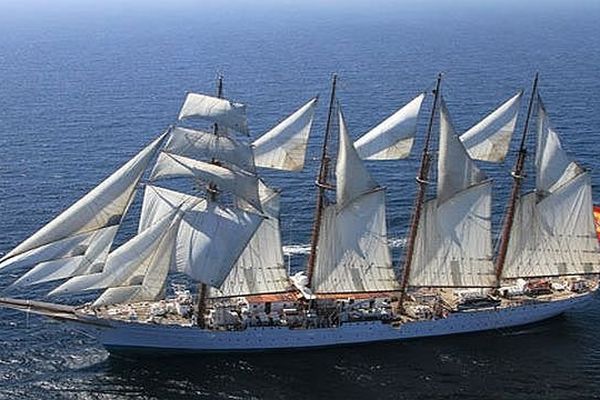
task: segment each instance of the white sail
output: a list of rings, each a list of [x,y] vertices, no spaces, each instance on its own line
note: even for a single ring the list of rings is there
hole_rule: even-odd
[[[164,297],[167,277],[170,268],[172,264],[174,245],[177,233],[180,214],[172,221],[170,226],[167,227],[160,240],[152,244],[154,248],[153,254],[146,260],[139,260],[139,265],[135,273],[121,280],[118,286],[109,287],[92,305],[96,307],[109,304],[128,303],[144,301],[154,301]]]
[[[188,93],[178,116],[179,120],[192,117],[196,117],[209,120],[218,124],[247,135],[249,133],[248,129],[246,113],[246,106],[242,104],[232,102],[228,100],[202,94],[192,93]]]
[[[457,287],[492,287],[495,283],[495,272],[492,260],[491,239],[491,182],[485,180],[485,176],[476,166],[455,132],[443,98],[440,98],[440,141],[439,145],[437,197],[425,203],[418,228],[408,284],[415,287],[426,286]]]
[[[78,244],[71,243],[63,247],[66,242],[73,241],[68,239],[61,241],[33,250],[32,252],[48,247],[53,247],[56,249],[62,247],[70,252],[61,257],[57,255],[50,257],[50,261],[36,263],[33,254],[25,253],[27,264],[31,265],[32,262],[37,265],[14,282],[12,286],[15,287],[26,285],[32,285],[51,281],[65,279],[74,276],[86,274],[101,271],[119,226],[116,225],[79,235],[75,238]],[[48,259],[47,256],[39,257],[41,251],[38,255],[39,259]],[[85,237],[84,242],[79,241]],[[17,262],[13,258],[11,262]]]
[[[482,120],[460,136],[460,138],[472,159],[490,162],[500,162],[504,160],[508,152],[509,146],[516,124],[522,97],[522,91],[520,91],[509,99]]]
[[[294,171],[302,170],[304,166],[308,139],[314,115],[314,110],[317,103],[317,98],[314,98],[269,131],[257,139],[253,143],[255,160],[256,166],[281,170]]]
[[[138,230],[138,233],[140,233],[148,228],[170,213],[174,210],[179,208],[185,211],[189,209],[202,210],[206,208],[205,199],[164,188],[148,184],[145,188]]]
[[[148,285],[145,289],[146,294],[151,293],[155,295],[144,300],[153,300],[160,294],[158,289],[163,287],[170,266],[175,236],[180,219],[179,210],[174,210],[158,222],[134,237],[114,251],[109,254],[105,267],[101,272],[73,277],[50,293],[52,295],[115,287],[140,286],[144,280],[148,279]]]
[[[360,196],[345,207],[340,209],[337,205],[329,205],[324,209],[315,268],[312,284],[313,293],[337,293],[391,291],[399,289],[399,285],[392,267],[391,257],[387,243],[385,208],[385,192],[381,189]]]
[[[378,185],[368,172],[363,162],[359,156],[349,136],[346,124],[340,108],[338,112],[339,122],[339,146],[336,167],[336,195],[338,208],[342,208],[353,200],[365,194],[374,190]]]
[[[600,273],[600,250],[595,232],[592,210],[592,203],[590,179],[588,173],[583,173],[540,201],[536,193],[530,193],[522,197],[517,204],[514,220],[508,247],[503,277],[508,278],[555,276],[571,274]]]
[[[387,233],[385,211],[385,193],[370,176],[349,137],[342,113],[339,110],[339,144],[336,168],[337,192],[337,204],[326,206],[323,213],[317,256],[312,284],[313,293],[322,293],[362,292],[395,290],[399,287],[392,267],[391,258],[387,242]]]
[[[495,273],[492,261],[491,230],[491,182],[485,182],[462,191],[441,205],[436,198],[424,203],[422,214],[418,228],[410,274],[408,281],[409,286],[418,287],[493,287],[495,283]]]
[[[39,263],[67,257],[70,253],[79,256],[84,254],[86,250],[81,250],[80,246],[89,246],[90,242],[80,241],[84,234],[90,234],[90,237],[106,228],[119,225],[122,217],[127,211],[137,185],[149,162],[166,135],[162,135],[139,153],[132,159],[82,198],[2,258],[0,264],[0,269],[18,266],[32,266]],[[70,243],[73,247],[69,248]]]
[[[253,206],[256,210],[261,211],[260,201],[258,195],[258,179],[255,174],[239,169],[232,169],[223,167],[209,163],[173,154],[162,152],[159,156],[150,178],[153,181],[166,178],[183,177],[194,177],[199,178],[206,182],[210,182],[215,183],[220,190],[224,189],[232,193],[246,201]]]
[[[562,147],[560,140],[557,133],[552,127],[540,96],[538,96],[538,129],[536,159],[536,189],[542,193],[552,192],[575,177],[584,171],[574,162],[570,159]]]
[[[401,159],[409,156],[414,140],[416,134],[417,120],[422,103],[425,97],[425,92],[416,97],[389,117],[358,139],[354,144],[358,153],[363,159],[370,160],[382,160]]]
[[[461,191],[466,189],[485,180],[485,176],[475,164],[468,154],[464,146],[459,139],[455,131],[443,97],[440,100],[440,147],[438,167],[438,185],[437,190],[438,204],[442,203]]]
[[[263,209],[268,218],[263,219],[255,233],[229,273],[219,290],[211,290],[211,296],[215,297],[224,296],[237,296],[245,294],[254,294],[280,292],[285,291],[289,285],[286,268],[284,262],[280,231],[279,216],[280,198],[279,193],[260,183],[259,190]]]
[[[600,273],[600,250],[594,225],[590,175],[570,159],[562,148],[558,135],[552,128],[540,97],[538,97],[538,130],[536,162],[537,174],[537,192],[524,195],[518,202],[508,247],[506,260],[503,272],[504,278],[523,277],[554,276],[585,273]]]
[[[213,202],[208,202],[205,210],[201,211],[191,210],[186,211],[180,226],[176,248],[176,257],[177,269],[196,280],[218,288],[220,287],[261,223],[262,217],[237,209],[225,208]]]
[[[241,143],[237,140],[231,137],[180,127],[176,127],[171,130],[168,140],[165,145],[165,151],[190,158],[201,160],[209,160],[213,159],[233,165],[245,170],[254,171],[253,151],[247,144]]]

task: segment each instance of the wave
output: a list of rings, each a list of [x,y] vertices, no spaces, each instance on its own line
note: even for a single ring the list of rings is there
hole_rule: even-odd
[[[283,248],[284,255],[288,256],[291,255],[301,255],[310,253],[310,243],[304,244],[292,244],[284,245]],[[398,238],[388,238],[388,245],[392,248],[404,248],[407,240],[403,237]]]

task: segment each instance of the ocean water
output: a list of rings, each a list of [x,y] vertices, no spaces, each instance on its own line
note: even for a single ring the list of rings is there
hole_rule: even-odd
[[[600,24],[600,5],[593,1],[535,2],[415,1],[324,1],[292,2],[208,1],[201,4],[180,0],[165,5],[149,2],[13,1],[0,2],[0,254],[5,253],[76,200],[174,122],[186,91],[214,92],[217,72],[225,76],[225,96],[248,104],[251,131],[254,138],[317,93],[321,95],[305,170],[297,174],[265,173],[267,181],[283,189],[283,239],[294,269],[302,267],[311,225],[315,194],[313,186],[332,72],[340,75],[339,96],[352,135],[356,137],[422,91],[432,89],[437,72],[444,71],[443,92],[458,131],[462,132],[519,89],[529,90],[534,72],[541,72],[540,93],[568,152],[592,172],[595,199],[600,199],[600,162],[596,154],[600,137]],[[50,321],[0,309],[0,398],[53,399],[190,398],[275,399],[316,398],[462,399],[495,398],[559,399],[600,397],[600,345],[596,339],[600,323],[600,299],[590,305],[539,325],[515,330],[342,349],[295,353],[224,356],[149,357],[111,356],[92,339]],[[410,215],[418,157],[416,151],[409,160],[368,164],[376,179],[387,187],[389,228],[395,261],[399,258]],[[513,154],[503,164],[483,167],[496,183],[494,191],[496,229],[505,203]],[[6,287],[16,276],[12,272],[0,274],[0,288]],[[420,149],[428,104],[422,117],[415,149]],[[33,288],[22,295],[41,298],[48,287]],[[134,230],[135,218],[126,221],[121,240]]]

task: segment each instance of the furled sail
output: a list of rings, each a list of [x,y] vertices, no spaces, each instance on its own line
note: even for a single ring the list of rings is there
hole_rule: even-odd
[[[317,98],[314,98],[269,131],[257,139],[253,143],[255,160],[256,166],[281,170],[298,171],[304,167],[305,157],[308,139],[314,115],[314,110],[317,103]]]
[[[425,203],[423,213],[418,226],[414,252],[408,284],[415,287],[431,286],[452,287],[492,287],[495,283],[494,266],[492,262],[491,233],[491,183],[476,166],[456,134],[452,125],[448,111],[442,98],[440,103],[440,149],[438,163],[438,180],[437,197]]]
[[[515,128],[522,97],[522,91],[519,91],[517,94],[509,99],[482,120],[460,136],[460,138],[472,159],[490,162],[500,162],[504,160],[508,151],[511,138]]]
[[[329,205],[324,209],[316,263],[313,277],[312,288],[315,293],[336,293],[396,290],[399,286],[394,273],[387,241],[385,210],[385,193],[370,176],[348,135],[343,115],[339,112],[340,127],[339,132],[340,138],[336,168],[337,190],[337,204]]]
[[[101,272],[73,277],[50,293],[52,295],[99,289],[109,289],[96,301],[95,305],[112,304],[127,300],[155,300],[162,293],[171,262],[172,254],[175,243],[175,237],[181,217],[179,210],[175,209],[159,221],[143,231],[109,254],[105,267]]]
[[[416,97],[389,117],[358,139],[355,143],[356,150],[362,159],[371,160],[388,160],[405,158],[409,156],[414,140],[416,134],[417,120],[422,103],[425,97],[425,92]]]
[[[138,183],[149,162],[166,136],[162,135],[95,188],[53,220],[6,255],[0,262],[0,269],[38,265],[20,280],[19,284],[41,282],[69,277],[75,274],[87,273],[103,263],[122,218],[129,206]]]
[[[591,184],[589,174],[570,159],[562,147],[558,135],[551,125],[540,98],[538,98],[538,130],[536,162],[537,176],[535,193],[526,194],[519,199],[507,251],[507,256],[503,273],[503,278],[554,276],[600,272],[600,251],[593,221]]]
[[[169,153],[162,152],[159,156],[150,178],[153,181],[166,178],[183,177],[194,177],[199,178],[206,182],[213,182],[221,189],[225,189],[246,201],[253,206],[256,210],[261,211],[260,201],[258,195],[258,179],[255,174],[241,169],[227,168],[213,164]]]
[[[254,171],[254,165],[252,149],[246,144],[241,143],[232,137],[185,128],[179,127],[171,129],[169,137],[165,145],[165,151],[182,156],[199,160],[208,160],[215,159],[248,171]]]
[[[246,106],[239,103],[235,103],[225,99],[196,93],[188,93],[178,116],[179,120],[192,117],[202,118],[247,135],[249,133],[248,129],[246,113]]]
[[[262,217],[239,209],[225,207],[209,201],[203,211],[191,210],[185,211],[180,227],[177,239],[176,252],[177,269],[198,281],[219,288],[244,250],[261,223]]]
[[[247,294],[253,294],[282,292],[286,290],[289,284],[283,256],[279,219],[280,197],[279,193],[260,182],[259,187],[259,192],[263,209],[267,218],[263,219],[255,233],[238,259],[219,290],[212,290],[210,295],[214,297],[227,296],[237,296]]]

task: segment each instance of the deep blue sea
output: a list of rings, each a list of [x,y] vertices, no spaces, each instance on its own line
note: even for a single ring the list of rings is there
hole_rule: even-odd
[[[432,88],[437,72],[444,71],[443,91],[458,132],[462,132],[519,89],[529,91],[534,72],[540,71],[540,93],[568,152],[592,172],[595,200],[600,203],[600,2],[577,0],[567,2],[533,1],[341,1],[187,1],[157,2],[0,0],[0,255],[6,252],[74,202],[174,122],[186,91],[214,92],[217,73],[225,75],[224,95],[247,104],[253,138],[318,93],[322,97],[313,128],[307,165],[303,173],[265,173],[268,182],[283,189],[283,240],[292,255],[292,268],[302,267],[314,209],[316,161],[323,132],[331,73],[340,75],[339,96],[352,136],[357,137],[421,91]],[[224,356],[148,357],[111,356],[93,340],[56,323],[0,309],[0,399],[156,399],[189,398],[255,399],[365,398],[380,399],[559,399],[600,398],[600,298],[588,306],[539,325],[516,330],[352,348],[297,353]],[[424,107],[414,154],[407,160],[367,164],[378,181],[387,187],[389,229],[396,261],[401,255],[401,243],[409,222],[419,152],[430,102]],[[483,167],[495,181],[496,230],[506,199],[514,152],[504,164]],[[16,275],[6,272],[0,275],[0,288],[7,286]],[[43,298],[46,288],[33,288],[23,296]],[[125,223],[123,238],[134,231],[135,218]],[[525,104],[517,128],[522,129]]]

